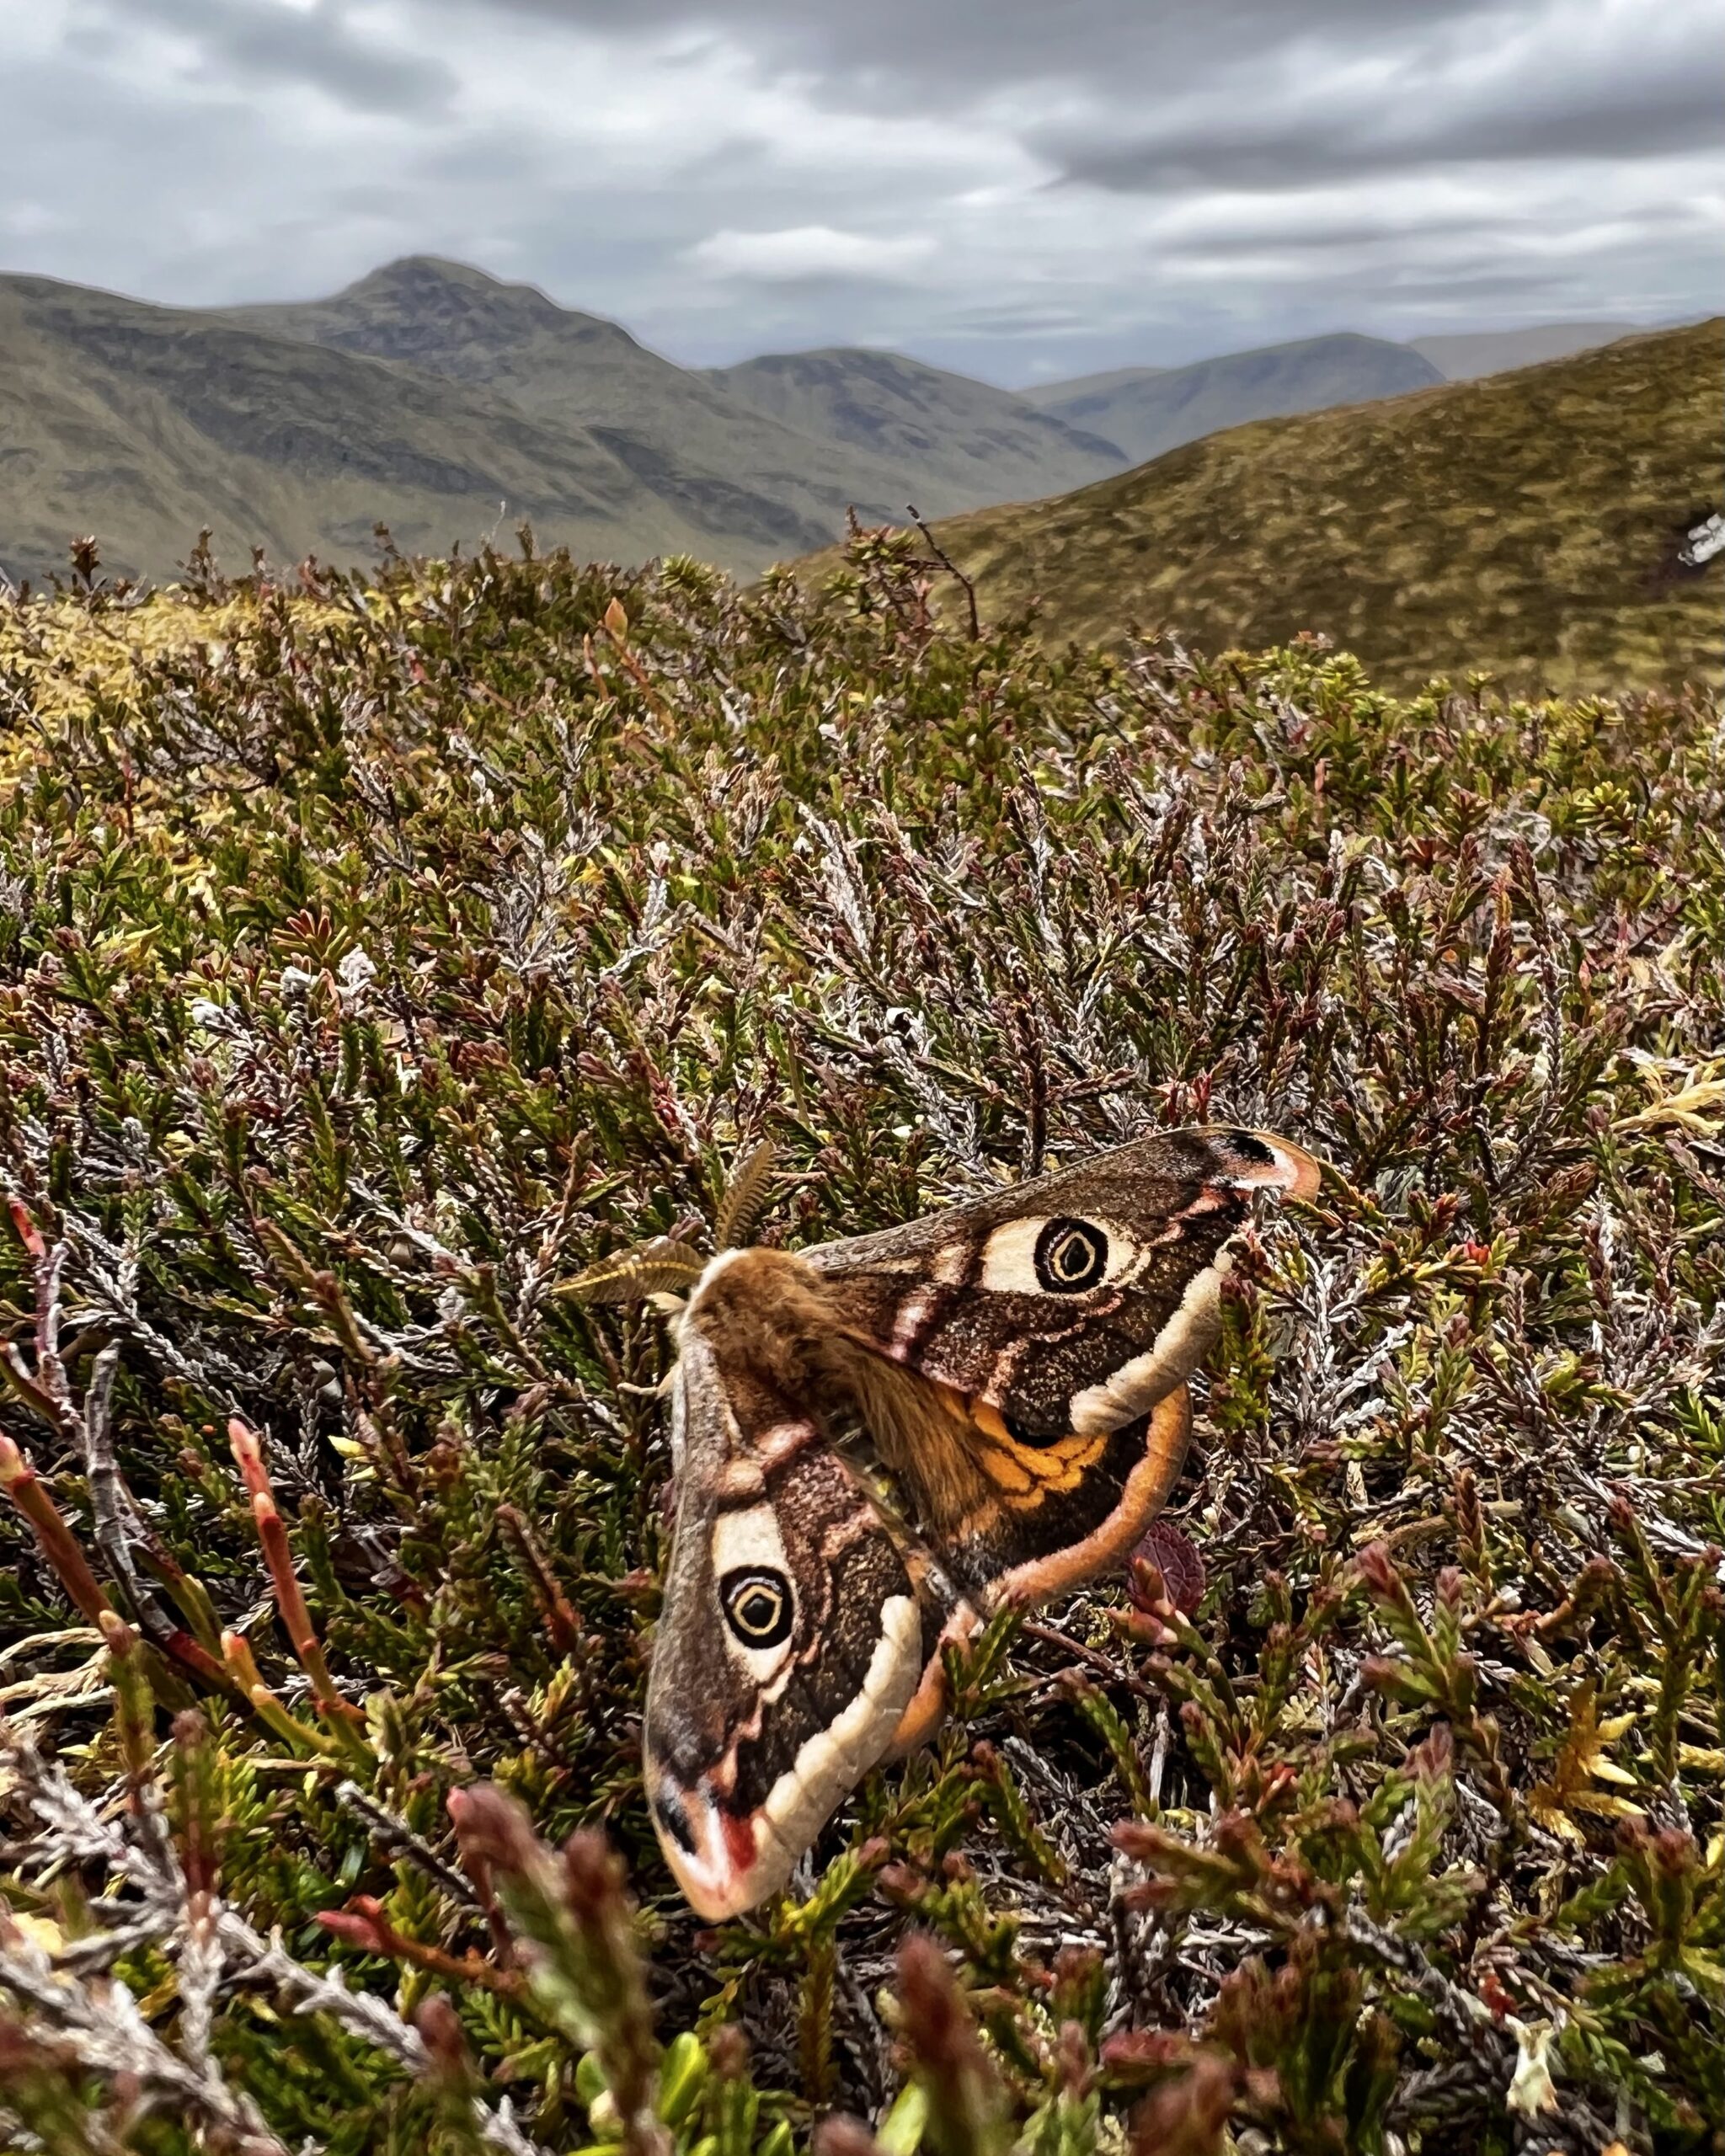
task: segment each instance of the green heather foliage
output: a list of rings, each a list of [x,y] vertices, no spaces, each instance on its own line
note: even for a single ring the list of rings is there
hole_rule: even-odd
[[[1725,1539],[1725,763],[1717,711],[1699,694],[1522,705],[1475,679],[1395,699],[1317,641],[1214,664],[1172,648],[1049,654],[1015,621],[971,638],[937,626],[907,547],[872,539],[825,596],[779,578],[748,596],[685,560],[636,577],[523,555],[229,585],[201,560],[187,590],[138,601],[90,579],[0,621],[0,2143],[53,2153],[595,2151],[642,2156],[1048,2156],[1718,2151],[1725,2105],[1725,1693],[1718,1546]],[[1148,1129],[1205,1118],[1279,1129],[1332,1164],[1320,1201],[1265,1219],[1234,1277],[1174,1517],[1204,1557],[1203,1598],[1185,1614],[1148,1566],[985,1637],[953,1667],[958,1711],[930,1750],[869,1778],[780,1901],[708,1930],[670,1892],[640,1801],[638,1716],[666,1541],[664,1316],[559,1295],[576,1273],[653,1235],[703,1247],[739,1165],[773,1140],[761,1233],[789,1244],[884,1225]]]

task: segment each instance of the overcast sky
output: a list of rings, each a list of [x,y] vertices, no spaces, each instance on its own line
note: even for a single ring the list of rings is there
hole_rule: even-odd
[[[1666,321],[1718,307],[1725,210],[1720,120],[1725,0],[0,0],[0,264],[185,305],[318,296],[405,253],[446,253],[620,321],[672,358],[699,364],[828,343],[885,344],[1011,384],[1135,361],[1164,363],[1340,327],[1394,336],[1574,318]]]

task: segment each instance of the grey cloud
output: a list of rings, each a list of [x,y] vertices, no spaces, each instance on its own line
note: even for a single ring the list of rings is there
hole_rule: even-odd
[[[1546,85],[1483,109],[1423,110],[1410,122],[1320,110],[1255,120],[1206,118],[1114,139],[1046,137],[1040,145],[1059,164],[1063,178],[1119,192],[1148,193],[1217,186],[1264,191],[1429,166],[1545,161],[1615,162],[1717,148],[1721,133],[1717,86],[1699,72],[1698,63],[1647,83],[1614,78],[1573,86],[1573,102],[1561,102]]]
[[[1717,23],[1691,20],[1687,40],[1674,33],[1670,8],[1649,10],[1646,33],[1589,62],[1539,0],[426,0],[437,8],[516,14],[621,36],[674,33],[741,43],[769,62],[808,73],[814,95],[849,109],[959,112],[999,92],[1034,91],[1057,109],[1062,93],[1087,94],[1096,109],[1075,120],[1002,122],[1066,181],[1130,195],[1214,189],[1272,190],[1437,166],[1653,158],[1718,146]],[[1523,45],[1526,58],[1493,83],[1475,89],[1469,64]],[[1359,88],[1362,62],[1379,62],[1382,73]]]
[[[961,308],[951,317],[951,327],[960,330],[1012,336],[1078,332],[1085,327],[1087,317],[1077,308],[1004,303]]]
[[[1525,306],[1530,296],[1536,306],[1547,298],[1555,302],[1574,290],[1573,284],[1560,273],[1532,269],[1510,270],[1461,270],[1435,277],[1405,273],[1394,279],[1393,296],[1402,303],[1439,301],[1452,304],[1501,297]]]
[[[437,139],[422,150],[413,161],[409,179],[398,189],[403,205],[410,205],[421,189],[445,184],[493,186],[503,184],[526,188],[542,188],[557,183],[557,163],[541,142],[494,130],[475,130]]]
[[[1717,285],[1717,194],[1695,183],[1696,136],[1713,125],[1713,55],[1698,48],[1705,0],[1658,0],[1624,37],[1625,13],[1573,0],[34,0],[24,50],[0,68],[0,264],[191,304],[318,295],[409,252],[452,255],[617,320],[676,360],[720,363],[760,351],[848,342],[905,348],[944,366],[1007,380],[1180,360],[1345,327],[1401,336],[1569,315],[1667,318],[1704,306]],[[811,227],[875,246],[927,245],[910,281],[846,272],[790,279],[783,264]]]
[[[1005,84],[1091,83],[1151,97],[1201,77],[1229,56],[1334,38],[1358,48],[1505,4],[1505,0],[1303,0],[1296,8],[1280,0],[434,0],[435,4],[464,11],[478,6],[616,35],[674,32],[736,40],[786,68],[804,70],[847,103],[875,108],[909,104],[950,109]]]
[[[1291,231],[1284,221],[1234,224],[1226,232],[1163,239],[1158,250],[1164,259],[1225,259],[1269,253],[1291,258],[1315,253],[1342,259],[1386,248],[1404,250],[1411,244],[1430,246],[1434,242],[1471,237],[1489,248],[1498,233],[1482,216],[1410,215],[1404,216],[1329,220],[1306,231]]]
[[[335,0],[318,0],[308,8],[283,7],[270,0],[128,0],[113,8],[109,35],[118,35],[124,21],[145,19],[194,40],[203,67],[212,78],[234,83],[302,82],[355,111],[406,115],[432,113],[446,104],[457,83],[452,72],[440,62],[386,48],[355,33]]]

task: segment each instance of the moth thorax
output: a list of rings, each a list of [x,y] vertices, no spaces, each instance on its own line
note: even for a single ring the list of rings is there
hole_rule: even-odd
[[[821,1340],[833,1330],[835,1317],[823,1283],[814,1270],[791,1253],[761,1248],[723,1252],[710,1263],[692,1294],[686,1323],[697,1328],[717,1357],[729,1367],[751,1369],[788,1396],[802,1394],[820,1378]]]

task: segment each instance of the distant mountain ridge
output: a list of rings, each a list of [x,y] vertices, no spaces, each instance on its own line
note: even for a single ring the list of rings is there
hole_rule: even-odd
[[[788,529],[837,529],[849,504],[902,507],[900,474],[864,455],[846,455],[787,429],[699,374],[661,358],[613,323],[559,307],[531,286],[505,283],[462,264],[419,256],[388,264],[326,301],[232,310],[232,318],[282,337],[393,363],[510,401],[544,425],[588,430],[634,475],[643,493],[673,504],[680,520],[704,534],[715,559],[757,561]]]
[[[1080,398],[1093,396],[1125,384],[1171,371],[1166,368],[1149,366],[1126,366],[1080,377],[1026,386],[1015,393],[1040,410],[1065,403]]]
[[[200,311],[167,308],[43,278],[0,277],[0,567],[35,578],[62,563],[72,535],[94,532],[113,571],[169,577],[204,523],[230,560],[260,544],[276,562],[365,555],[381,521],[403,549],[437,552],[531,519],[541,541],[603,559],[686,551],[740,574],[818,545],[842,530],[848,509],[874,522],[900,515],[911,499],[927,515],[1070,487],[1124,466],[1120,452],[1022,405],[1011,393],[882,354],[827,355],[866,382],[870,410],[859,416],[856,395],[830,397],[831,429],[810,433],[773,414],[770,360],[740,382],[666,361],[617,326],[462,265],[421,256],[388,264],[326,301]],[[820,398],[803,395],[800,406],[818,423]]]
[[[1066,386],[1065,396],[1040,395],[1039,408],[1073,425],[1092,429],[1119,444],[1135,465],[1218,430],[1256,419],[1283,416],[1396,396],[1443,380],[1434,365],[1407,347],[1348,332],[1226,355],[1171,370],[1127,370]]]
[[[917,506],[928,515],[927,501],[986,485],[1004,499],[1027,499],[1121,470],[1130,460],[1115,443],[1033,408],[1020,396],[891,352],[837,349],[765,356],[711,373],[708,378],[785,424],[877,456],[889,456],[916,474]],[[1049,475],[1058,471],[1070,476],[1051,483]]]
[[[1257,421],[1189,443],[1121,475],[1052,500],[978,511],[936,526],[936,539],[976,586],[985,616],[1036,602],[1048,637],[1120,643],[1133,627],[1166,630],[1210,652],[1279,645],[1305,629],[1327,633],[1363,658],[1378,680],[1410,689],[1438,673],[1479,667],[1526,688],[1557,692],[1709,681],[1725,676],[1725,557],[1686,569],[1677,552],[1702,504],[1717,499],[1717,387],[1725,355],[1725,319],[1641,335],[1541,365],[1343,409]],[[838,565],[831,549],[798,568],[816,579]]]
[[[1382,397],[1436,378],[1430,362],[1407,348],[1343,335],[1167,370],[1130,368],[1017,393],[887,352],[853,348],[766,355],[723,369],[684,369],[644,346],[619,325],[461,264],[421,255],[387,264],[326,300],[210,310],[174,309],[39,277],[0,277],[0,567],[35,578],[62,563],[72,536],[93,532],[110,570],[165,579],[206,523],[222,558],[242,560],[254,544],[275,562],[364,557],[381,522],[405,551],[442,552],[531,520],[542,542],[622,561],[685,551],[744,575],[837,536],[851,508],[868,523],[896,520],[911,502],[929,518],[1054,495],[1103,479],[1162,448],[1252,416]]]
[[[597,556],[698,544],[704,536],[667,501],[645,497],[637,477],[591,430],[547,427],[507,401],[368,358],[270,336],[221,316],[158,308],[43,279],[0,279],[0,559],[13,574],[36,575],[62,562],[73,534],[95,533],[111,569],[166,576],[206,524],[226,558],[243,563],[254,543],[285,563],[313,552],[344,560],[369,552],[375,523],[387,521],[402,547],[441,550],[525,515]],[[782,516],[771,538],[798,528],[816,537],[823,526]]]
[[[1641,332],[1645,326],[1626,321],[1589,321],[1540,324],[1514,331],[1425,336],[1409,340],[1410,348],[1429,360],[1447,380],[1470,380],[1595,349]]]

